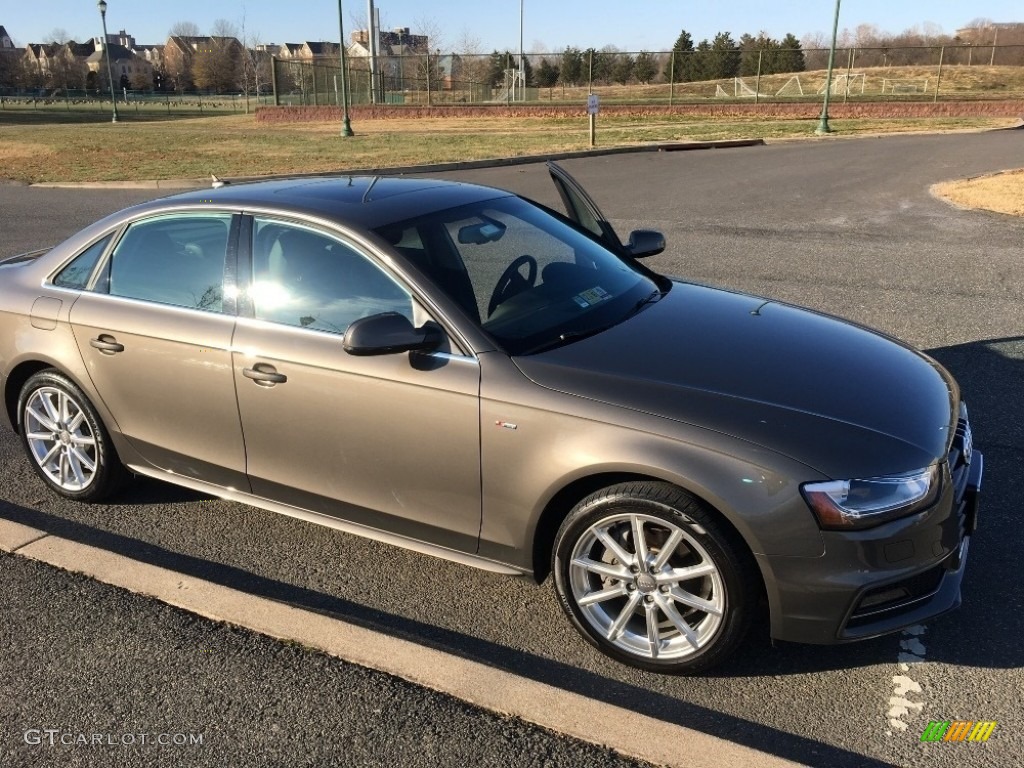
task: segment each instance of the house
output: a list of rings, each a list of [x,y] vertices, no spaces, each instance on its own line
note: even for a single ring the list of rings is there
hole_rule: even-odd
[[[334,60],[339,58],[340,52],[338,44],[324,41],[305,41],[301,43],[286,43],[280,47],[277,56],[283,60],[304,61],[311,61],[319,59],[329,59]]]
[[[12,39],[7,32],[4,26],[0,25],[0,52],[12,50],[16,48]]]
[[[97,40],[80,44],[74,41],[64,43],[34,44],[27,45],[23,57],[25,68],[35,82],[35,86],[68,89],[85,89],[88,70],[87,60],[96,51]]]
[[[426,53],[429,49],[429,37],[422,35],[412,35],[408,27],[379,32],[380,45],[379,50],[380,56],[394,56],[420,54]],[[354,56],[369,57],[370,32],[364,29],[354,31],[351,35],[351,43],[348,50]]]
[[[129,46],[135,55],[145,59],[155,71],[162,68],[163,64],[163,57],[164,45],[160,44],[144,45],[135,45]]]
[[[194,87],[221,92],[237,89],[241,73],[241,63],[245,50],[238,38],[218,36],[185,36],[171,35],[163,49],[163,68],[170,80],[169,84],[179,91],[190,90]]]
[[[12,39],[4,27],[0,24],[0,89],[13,87],[19,82],[22,68],[20,62],[26,50],[16,47]]]
[[[153,79],[153,65],[144,58],[139,56],[127,47],[118,43],[107,43],[105,47],[102,41],[99,37],[95,41],[95,50],[86,60],[88,71],[96,73],[97,83],[106,86],[107,68],[107,54],[109,50],[110,67],[115,89],[147,89],[152,87]]]

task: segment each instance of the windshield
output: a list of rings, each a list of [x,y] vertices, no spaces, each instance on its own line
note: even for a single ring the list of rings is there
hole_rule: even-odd
[[[522,199],[512,196],[475,203],[380,228],[376,231],[432,279],[511,355],[526,354],[598,332],[627,318],[636,307],[659,289],[657,285],[637,268],[551,213]]]

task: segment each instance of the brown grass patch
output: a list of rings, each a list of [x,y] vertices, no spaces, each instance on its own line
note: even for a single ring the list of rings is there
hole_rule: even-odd
[[[1011,215],[1024,216],[1024,168],[977,178],[942,183],[934,186],[933,190],[936,195],[960,207],[986,210]]]

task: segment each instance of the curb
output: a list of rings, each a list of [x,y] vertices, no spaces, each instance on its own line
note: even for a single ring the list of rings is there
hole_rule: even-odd
[[[321,172],[225,178],[224,182],[235,183],[338,176],[395,175],[431,173],[524,165],[552,161],[646,152],[668,152],[761,146],[766,144],[764,138],[699,142],[661,143],[515,157],[408,166],[343,169]],[[210,186],[211,182],[204,179],[178,179],[174,180],[162,180],[75,182],[43,182],[30,185],[35,188],[129,190],[134,189],[178,190],[198,189]]]
[[[637,713],[429,647],[266,598],[262,598],[70,540],[0,518],[0,550],[25,557],[65,570],[82,573],[99,581],[164,602],[215,621],[225,622],[282,640],[296,642],[354,664],[379,671],[452,696],[480,708],[508,716],[651,763],[680,768],[726,768],[733,765],[754,768],[790,768],[797,763],[702,732]]]

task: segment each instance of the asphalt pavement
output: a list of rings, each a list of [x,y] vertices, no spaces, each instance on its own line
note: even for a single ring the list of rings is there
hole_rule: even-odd
[[[622,768],[643,765],[599,747],[568,739],[523,722],[482,711],[452,697],[291,644],[286,644],[247,630],[201,619],[160,602],[17,556],[0,554],[0,642],[5,651],[0,660],[0,764],[19,768],[127,766],[347,766],[547,766],[580,765]]]
[[[962,609],[922,630],[842,647],[772,646],[762,623],[731,662],[704,678],[667,678],[615,665],[583,643],[564,620],[549,586],[507,579],[156,483],[140,481],[113,504],[88,506],[58,500],[37,481],[12,436],[0,436],[0,517],[232,587],[323,612],[645,714],[812,765],[1004,766],[1017,763],[1024,744],[1021,727],[1024,653],[1019,642],[1024,586],[1019,576],[1016,522],[1024,447],[1024,264],[1020,257],[1024,220],[955,209],[929,196],[931,183],[1024,165],[1024,131],[772,144],[766,147],[632,155],[565,161],[623,234],[643,226],[665,231],[670,251],[649,261],[660,272],[803,304],[871,325],[923,347],[951,369],[962,385],[986,468],[981,524],[970,551]],[[48,610],[54,596],[87,583],[3,557],[4,616],[11,616],[0,673],[25,675],[42,646],[57,644],[64,658],[102,655],[103,628],[116,640],[133,616],[172,610],[120,593],[97,600],[71,600],[61,612]],[[0,256],[47,244],[120,207],[157,195],[152,191],[79,191],[0,187],[3,234]],[[131,687],[132,675],[108,675],[87,681],[50,678],[51,694],[22,683],[0,690],[0,715],[8,731],[0,750],[32,723],[21,715],[36,698],[73,698],[83,719],[111,700],[148,708],[154,689]],[[521,191],[554,207],[559,203],[541,165],[444,174]],[[930,720],[997,720],[998,728],[986,744],[924,744],[918,738]],[[170,631],[145,634],[138,653],[171,661],[160,673],[190,679],[189,656],[165,652],[187,642],[180,622]],[[309,662],[312,676],[344,665],[300,658],[281,667],[282,703],[302,710],[311,691],[298,680]],[[563,753],[547,758],[515,748],[504,765],[576,762]],[[224,684],[227,700],[245,703],[252,697],[248,677],[239,673]],[[254,730],[229,730],[241,755],[256,755],[260,742]],[[263,639],[250,638],[224,659],[252,665]],[[144,727],[193,728],[155,716],[139,720]],[[93,640],[73,630],[89,623],[91,611],[98,615]],[[163,710],[185,712],[187,699],[166,698]],[[197,622],[206,636],[238,631]],[[56,624],[48,631],[33,623],[43,613]],[[395,720],[389,739],[403,739],[401,722]],[[207,708],[212,722],[199,724],[214,729],[221,711]],[[457,729],[438,739],[461,739]],[[491,715],[468,713],[486,724]]]

